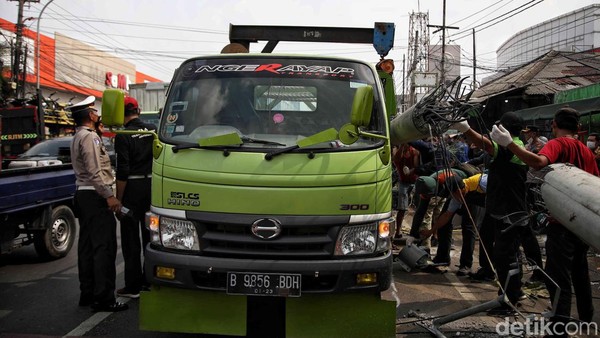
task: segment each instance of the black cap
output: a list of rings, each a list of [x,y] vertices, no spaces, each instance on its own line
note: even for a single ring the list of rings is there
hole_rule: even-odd
[[[500,118],[499,122],[503,127],[509,131],[512,136],[518,135],[524,127],[524,121],[520,116],[513,112],[506,112]]]

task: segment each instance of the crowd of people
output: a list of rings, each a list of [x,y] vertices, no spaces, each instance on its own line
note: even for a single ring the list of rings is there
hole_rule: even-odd
[[[398,218],[394,244],[397,250],[404,218],[410,205],[414,205],[414,215],[409,225],[409,235],[426,251],[431,252],[431,238],[435,238],[437,243],[436,255],[432,260],[435,265],[450,265],[450,254],[453,228],[460,225],[462,233],[462,246],[456,274],[480,281],[497,281],[498,293],[506,296],[509,302],[488,312],[493,315],[505,315],[515,311],[524,295],[523,284],[546,286],[552,300],[557,292],[558,299],[551,321],[565,323],[571,320],[571,289],[575,290],[579,321],[590,322],[594,313],[587,262],[588,246],[553,217],[550,210],[544,231],[547,237],[545,245],[546,257],[545,263],[532,225],[537,221],[532,206],[534,187],[542,182],[528,180],[532,173],[552,163],[569,163],[595,176],[599,176],[600,144],[597,133],[589,133],[586,140],[580,140],[579,112],[566,107],[558,110],[552,120],[550,140],[543,136],[538,127],[525,124],[521,117],[512,112],[504,113],[487,136],[472,129],[466,120],[450,126],[460,134],[446,135],[441,139],[433,137],[400,145],[393,151],[392,160],[399,177],[397,202]],[[525,256],[530,266],[537,266],[527,281],[523,278],[520,255]],[[480,269],[473,271],[473,254],[478,241]],[[516,269],[522,272],[516,275],[510,273]]]

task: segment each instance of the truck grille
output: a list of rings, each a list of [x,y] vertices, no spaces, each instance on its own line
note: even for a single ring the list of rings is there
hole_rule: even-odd
[[[340,225],[298,225],[288,226],[282,225],[282,233],[274,239],[262,239],[253,235],[249,224],[231,224],[197,223],[203,255],[218,257],[243,257],[289,259],[299,258],[304,259],[321,259],[332,255]]]

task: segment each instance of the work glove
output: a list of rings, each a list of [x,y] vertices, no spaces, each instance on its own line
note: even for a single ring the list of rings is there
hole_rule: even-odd
[[[464,133],[470,129],[470,127],[466,119],[465,121],[457,122],[455,123],[450,126],[450,129],[455,129],[462,133]]]
[[[490,134],[491,139],[501,146],[506,147],[511,143],[513,142],[512,136],[511,136],[510,132],[505,129],[502,125],[494,125]]]
[[[410,170],[407,166],[403,166],[402,171],[404,175],[409,175],[410,171]]]

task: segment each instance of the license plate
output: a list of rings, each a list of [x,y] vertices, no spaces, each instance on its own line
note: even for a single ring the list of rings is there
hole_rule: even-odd
[[[236,294],[264,296],[300,297],[301,293],[301,274],[295,274],[261,273],[249,272],[228,272],[227,277],[227,285],[226,292],[229,294]]]

